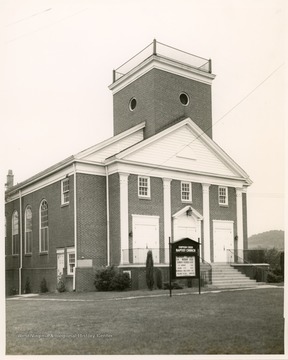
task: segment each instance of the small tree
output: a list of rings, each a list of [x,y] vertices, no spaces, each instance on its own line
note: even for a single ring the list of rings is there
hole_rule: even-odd
[[[150,249],[147,253],[146,264],[146,281],[147,285],[150,290],[153,290],[154,280],[154,268],[153,255],[151,250]]]
[[[26,279],[24,291],[25,294],[30,294],[31,292],[30,280],[28,276]]]
[[[41,293],[45,293],[48,292],[47,283],[45,278],[43,278],[40,284],[40,291]]]

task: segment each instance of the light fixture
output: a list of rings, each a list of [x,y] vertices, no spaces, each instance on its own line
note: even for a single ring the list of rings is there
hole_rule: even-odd
[[[187,217],[188,216],[192,216],[192,209],[193,208],[189,207],[186,212]]]

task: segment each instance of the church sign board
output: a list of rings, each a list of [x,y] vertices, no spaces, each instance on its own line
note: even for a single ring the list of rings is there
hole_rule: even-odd
[[[184,238],[171,244],[171,273],[170,278],[175,279],[188,279],[199,278],[199,294],[200,292],[200,270],[199,251],[199,247],[200,243],[188,238]]]

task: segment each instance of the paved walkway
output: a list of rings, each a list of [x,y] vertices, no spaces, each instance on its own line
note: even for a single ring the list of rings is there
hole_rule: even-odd
[[[169,297],[170,293],[169,290],[156,290],[152,291],[144,290],[134,290],[136,291],[112,292],[87,292],[83,293],[71,292],[57,293],[35,294],[26,294],[9,297],[5,300],[11,301],[24,300],[49,301],[84,302],[107,301],[129,300],[158,297]],[[220,293],[227,292],[243,291],[267,289],[278,288],[284,288],[284,285],[270,285],[266,284],[264,285],[257,285],[252,287],[232,288],[205,288],[201,289],[201,295]],[[172,290],[172,297],[175,296],[200,295],[198,289],[194,288],[186,288],[188,289],[176,290]]]

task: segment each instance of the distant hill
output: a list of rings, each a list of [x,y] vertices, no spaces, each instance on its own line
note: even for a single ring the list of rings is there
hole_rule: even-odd
[[[265,232],[258,234],[252,235],[252,236],[248,238],[248,249],[270,249],[274,247],[278,249],[279,250],[284,250],[284,231],[280,230],[273,230]]]

